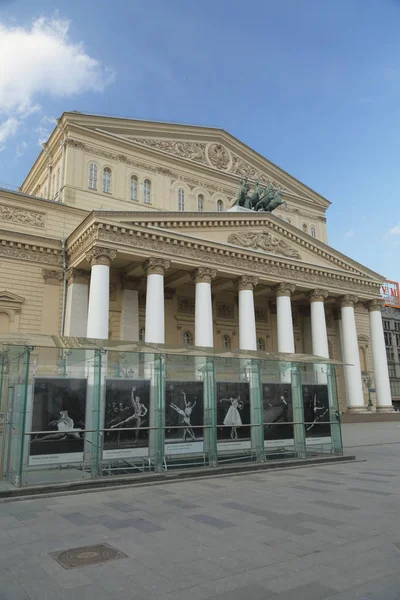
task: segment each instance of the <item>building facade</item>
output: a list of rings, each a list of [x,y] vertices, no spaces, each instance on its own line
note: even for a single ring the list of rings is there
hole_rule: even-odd
[[[46,334],[218,348],[308,354],[340,360],[347,364],[338,383],[341,410],[362,411],[367,410],[392,411],[392,404],[381,315],[380,285],[385,278],[328,246],[326,212],[331,203],[222,130],[94,116],[77,113],[64,113],[18,192],[0,190],[1,243],[0,248],[0,334]],[[279,189],[286,203],[271,213],[230,210],[242,178],[246,178],[254,185],[257,180]],[[325,374],[315,371],[315,382],[323,382]],[[373,385],[366,385],[365,374],[371,374]]]
[[[399,358],[400,346],[400,309],[385,306],[382,311],[383,324],[387,358],[393,404],[395,408],[400,409],[400,362]]]

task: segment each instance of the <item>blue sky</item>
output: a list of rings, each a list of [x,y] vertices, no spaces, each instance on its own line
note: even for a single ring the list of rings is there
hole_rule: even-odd
[[[400,192],[400,0],[113,0],[34,0],[0,0],[0,185],[19,186],[40,148],[39,143],[52,128],[52,120],[68,110],[222,127],[333,202],[328,212],[329,244],[391,279],[400,281]]]

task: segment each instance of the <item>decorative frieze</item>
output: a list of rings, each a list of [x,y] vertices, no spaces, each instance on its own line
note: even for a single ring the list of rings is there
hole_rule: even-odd
[[[218,318],[233,319],[234,317],[234,308],[233,304],[223,303],[219,302],[217,303],[216,304],[216,315]]]
[[[248,248],[263,250],[267,252],[291,258],[302,258],[297,248],[267,231],[260,231],[262,232],[233,233],[228,236],[228,243]]]
[[[195,298],[191,297],[178,297],[177,300],[177,308],[178,312],[184,313],[187,314],[194,314],[195,312]]]
[[[43,213],[31,210],[27,210],[15,207],[0,204],[0,221],[11,222],[20,225],[24,225],[32,227],[44,229],[45,225],[45,214]]]
[[[59,251],[39,246],[8,241],[3,240],[0,244],[0,256],[25,261],[41,263],[53,265],[62,265],[62,257]]]

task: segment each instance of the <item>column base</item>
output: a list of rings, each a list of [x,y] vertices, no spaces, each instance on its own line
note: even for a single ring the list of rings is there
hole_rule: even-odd
[[[393,409],[395,408],[392,405],[390,406],[376,407],[376,411],[379,413],[388,413],[397,412]]]
[[[345,412],[354,414],[355,413],[361,413],[368,412],[368,410],[366,406],[359,406],[355,407],[347,407],[346,411]]]

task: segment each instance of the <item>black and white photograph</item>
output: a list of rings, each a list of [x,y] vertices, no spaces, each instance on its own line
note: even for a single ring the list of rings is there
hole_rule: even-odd
[[[331,434],[329,420],[330,422],[328,393],[328,389],[326,385],[302,385],[304,409],[304,416],[306,435],[307,439],[324,438],[330,438]]]
[[[229,448],[250,447],[251,428],[249,383],[245,382],[217,382],[217,433],[218,445],[220,449]]]
[[[83,459],[85,419],[87,379],[57,378],[36,378],[34,382],[34,390],[32,414],[32,432],[39,432],[31,436],[29,455],[29,464],[46,464],[68,462],[79,462]]]
[[[293,411],[291,385],[285,384],[263,383],[262,387],[263,391],[263,411],[264,433],[264,439],[266,443],[276,440],[283,441],[287,441],[292,444],[294,439],[293,424]]]
[[[165,450],[166,454],[179,454],[203,452],[203,382],[199,381],[165,381]]]
[[[149,438],[148,430],[149,424],[150,394],[150,380],[115,379],[107,379],[105,400],[103,458],[120,458],[147,455]]]

